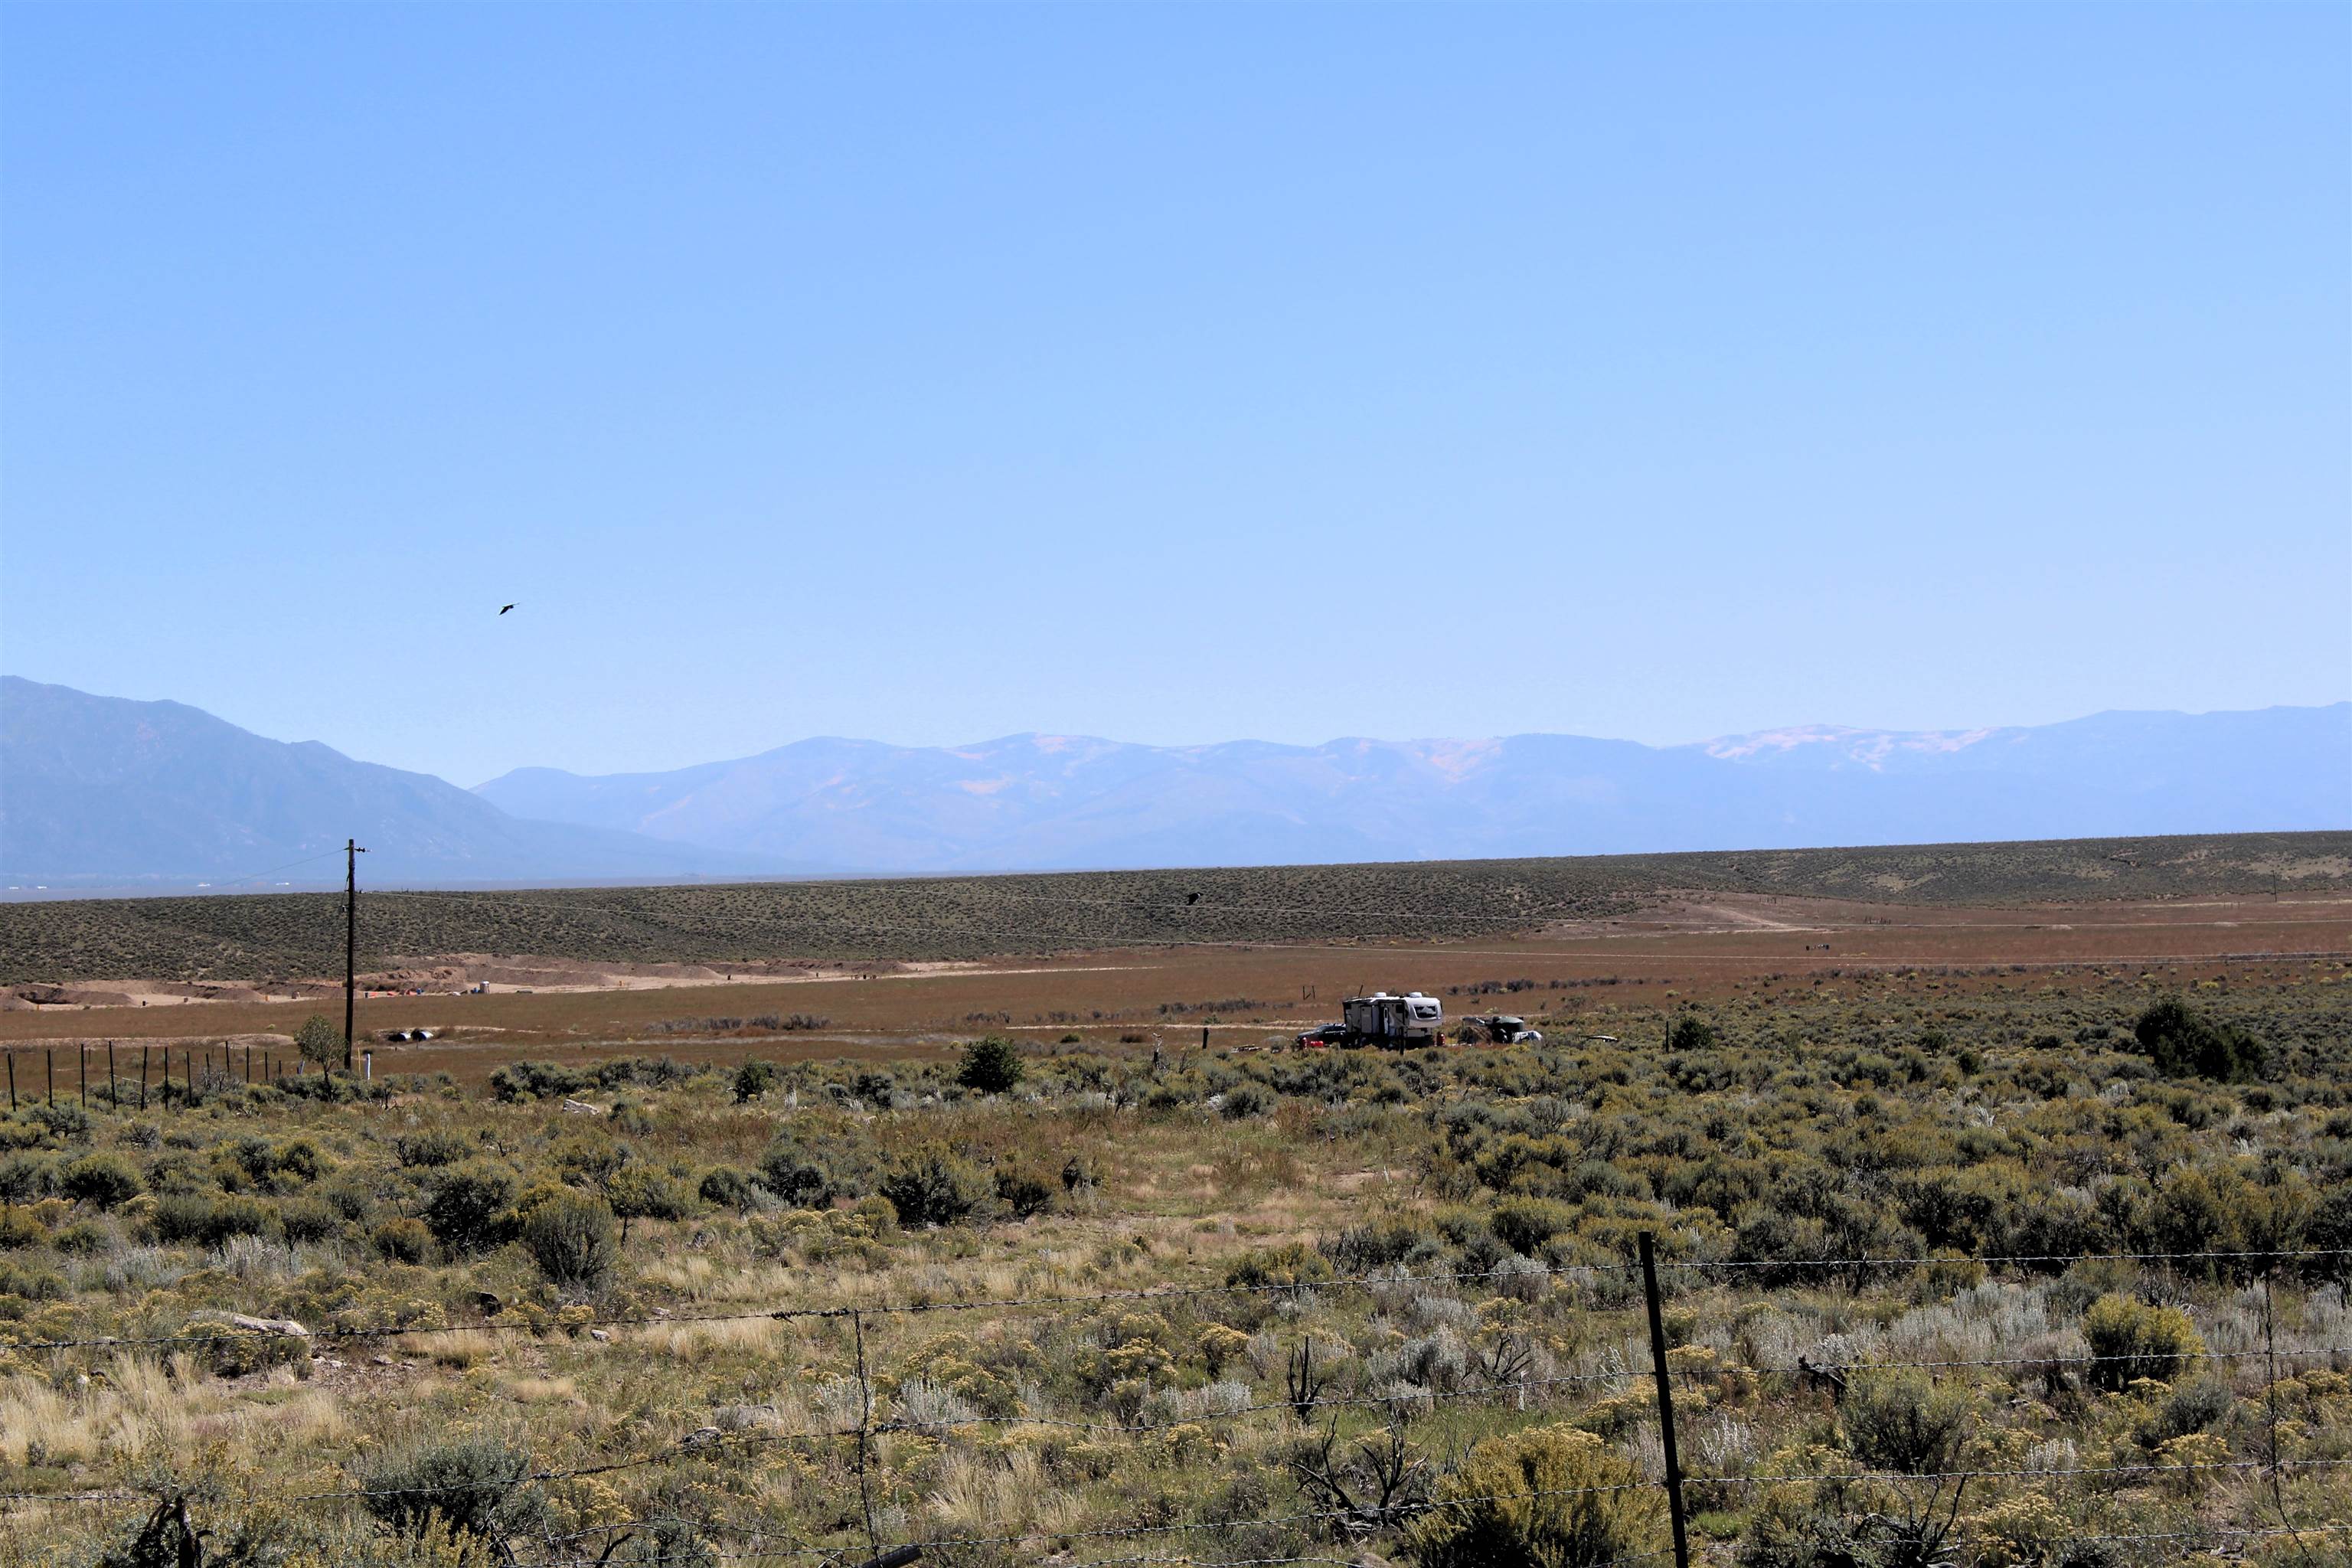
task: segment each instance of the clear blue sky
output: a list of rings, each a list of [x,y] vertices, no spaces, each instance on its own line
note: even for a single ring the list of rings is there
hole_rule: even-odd
[[[1570,731],[1667,742],[1802,721],[1933,728],[2044,721],[2112,707],[2231,709],[2352,696],[2352,8],[2095,5],[1657,7],[0,6],[0,666],[94,691],[186,700],[256,730],[475,782],[514,765],[665,768],[825,732],[942,743],[1034,728],[1155,742]]]

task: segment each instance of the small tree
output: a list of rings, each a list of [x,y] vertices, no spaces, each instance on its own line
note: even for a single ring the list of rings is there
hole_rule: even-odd
[[[991,1036],[965,1046],[957,1080],[963,1088],[983,1094],[998,1094],[1011,1091],[1024,1077],[1024,1067],[1015,1044],[1001,1037]]]
[[[326,1071],[341,1066],[344,1060],[344,1042],[341,1031],[331,1019],[322,1015],[313,1014],[304,1020],[294,1037],[296,1046],[301,1057]]]

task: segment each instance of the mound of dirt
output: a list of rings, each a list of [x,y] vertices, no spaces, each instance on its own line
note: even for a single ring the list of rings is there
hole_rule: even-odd
[[[8,994],[7,1004],[18,1007],[60,1006],[112,1006],[131,1005],[132,998],[126,993],[84,986],[34,984],[16,986]]]

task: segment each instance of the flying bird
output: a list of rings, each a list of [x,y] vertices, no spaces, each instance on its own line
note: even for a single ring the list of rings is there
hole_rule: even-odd
[[[503,606],[499,613],[501,616],[517,606],[511,603]]]

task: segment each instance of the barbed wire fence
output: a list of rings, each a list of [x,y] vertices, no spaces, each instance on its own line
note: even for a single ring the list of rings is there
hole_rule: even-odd
[[[1190,1563],[1204,1568],[1359,1562],[1358,1558],[1300,1553],[1234,1557],[1167,1547],[1184,1539],[1263,1530],[1298,1530],[1358,1547],[1417,1519],[1461,1510],[1512,1509],[1632,1493],[1659,1493],[1673,1542],[1586,1568],[1648,1561],[1729,1560],[1736,1540],[1691,1541],[1687,1491],[1716,1498],[1745,1489],[1874,1487],[1908,1497],[1929,1491],[1921,1562],[1966,1562],[1998,1543],[1959,1528],[1960,1500],[1975,1481],[2024,1481],[2096,1489],[2153,1479],[2250,1477],[2265,1489],[2277,1522],[2215,1522],[2169,1530],[2070,1534],[2072,1544],[2138,1548],[2163,1554],[2285,1539],[2307,1560],[2307,1541],[2342,1538],[2352,1519],[2294,1519],[2284,1478],[2341,1471],[2352,1457],[2283,1452],[2277,1414],[2283,1366],[2352,1367],[2352,1343],[2279,1344],[2271,1282],[2282,1265],[2341,1276],[2352,1256],[2343,1249],[1745,1260],[1658,1258],[1646,1231],[1634,1262],[1475,1270],[1389,1269],[1272,1283],[1219,1282],[1130,1289],[889,1300],[786,1301],[746,1310],[603,1314],[567,1325],[576,1333],[667,1330],[730,1322],[838,1321],[850,1328],[856,1422],[799,1430],[726,1430],[709,1425],[675,1442],[574,1466],[533,1468],[499,1479],[323,1488],[276,1496],[285,1505],[361,1504],[420,1516],[441,1503],[465,1503],[468,1518],[516,1489],[698,1459],[751,1464],[776,1445],[839,1443],[849,1455],[859,1505],[852,1542],[821,1542],[766,1522],[656,1513],[539,1537],[528,1561],[505,1543],[509,1560],[536,1568],[607,1568],[614,1563],[789,1562],[894,1568],[920,1560],[1081,1552],[1109,1542],[1160,1542],[1163,1550],[1087,1563]],[[1255,1296],[1308,1302],[1328,1292],[1487,1283],[1591,1290],[1613,1276],[1620,1289],[1638,1279],[1651,1355],[1649,1384],[1660,1436],[1661,1473],[1618,1485],[1524,1489],[1454,1497],[1426,1491],[1361,1504],[1234,1518],[889,1540],[871,1487],[877,1438],[1030,1426],[1108,1437],[1164,1431],[1176,1421],[1209,1425],[1284,1416],[1309,1432],[1327,1411],[1378,1410],[1399,1425],[1413,1407],[1445,1401],[1490,1402],[1526,1413],[1562,1389],[1637,1387],[1643,1376],[1633,1367],[1556,1375],[1514,1374],[1412,1393],[1330,1394],[1302,1375],[1284,1397],[1223,1402],[1155,1420],[1094,1420],[1033,1414],[899,1415],[884,1419],[866,1346],[868,1320],[987,1312],[1043,1315],[1116,1305]],[[1896,1359],[1710,1364],[1706,1373],[1843,1396],[1848,1380],[1874,1374],[2034,1368],[2048,1376],[2137,1371],[2175,1375],[2191,1364],[2261,1361],[2266,1434],[2258,1458],[2154,1458],[2147,1462],[1874,1469],[1846,1463],[1813,1471],[1686,1473],[1681,1465],[1674,1396],[1678,1377],[1663,1318],[1664,1279],[1685,1279],[1700,1289],[1770,1270],[1808,1271],[1851,1287],[1867,1275],[1965,1263],[1985,1270],[2049,1268],[2085,1262],[2126,1262],[2261,1280],[2263,1344],[2233,1350],[2188,1347],[2105,1354]],[[196,1542],[189,1496],[121,1485],[90,1489],[0,1489],[0,1521],[63,1508],[129,1508]],[[198,1322],[170,1335],[0,1339],[0,1349],[50,1356],[168,1349],[201,1351],[220,1342],[221,1324]],[[448,1325],[318,1329],[245,1320],[234,1333],[316,1345],[449,1334]],[[693,1531],[690,1546],[615,1557],[620,1544],[682,1526]],[[533,1334],[528,1323],[488,1321],[455,1331]],[[1941,1527],[1933,1519],[1947,1485],[1954,1489]]]

